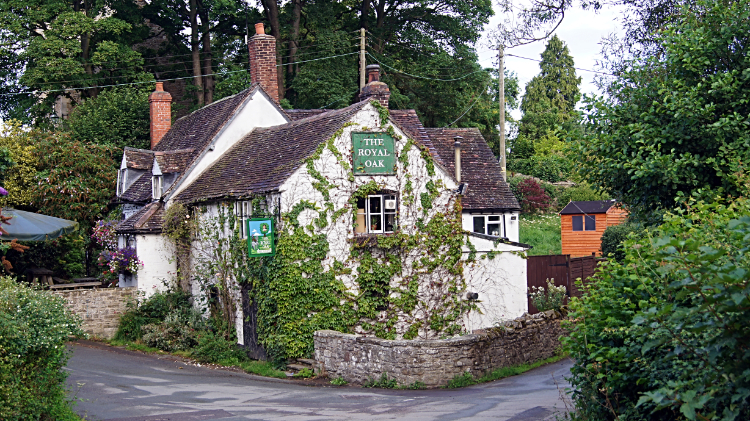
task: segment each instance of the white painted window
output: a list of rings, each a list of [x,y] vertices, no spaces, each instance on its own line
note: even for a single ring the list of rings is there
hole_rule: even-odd
[[[239,231],[241,239],[246,239],[246,222],[252,215],[252,201],[239,201],[234,203],[234,208],[235,216],[239,225]]]
[[[355,234],[374,234],[393,233],[397,228],[397,199],[395,194],[377,194],[375,195],[370,195],[366,198],[358,199],[357,206],[357,219],[355,229]]]
[[[500,237],[504,237],[506,235],[503,231],[503,215],[473,215],[473,232],[488,235]]]
[[[159,199],[161,198],[162,190],[162,176],[160,175],[155,175],[153,176],[152,177],[152,195],[153,199]]]
[[[118,175],[117,194],[119,196],[123,194],[124,194],[125,190],[126,181],[127,169],[121,169]]]

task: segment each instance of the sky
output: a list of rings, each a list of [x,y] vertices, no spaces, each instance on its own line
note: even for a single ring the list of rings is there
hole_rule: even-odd
[[[622,34],[622,29],[619,22],[621,8],[606,8],[598,12],[588,11],[575,7],[566,12],[564,20],[555,32],[568,46],[571,55],[577,68],[596,70],[601,70],[597,65],[597,60],[600,59],[601,39],[612,33]],[[538,62],[505,56],[505,67],[517,75],[522,91],[525,86],[540,70]],[[499,9],[495,6],[496,15],[492,17],[477,47],[480,64],[487,67],[492,66],[497,66],[497,51],[490,49],[487,34],[488,30],[496,27],[503,17],[498,15]],[[531,44],[510,49],[505,49],[506,53],[539,60],[545,47],[545,41],[538,41]],[[595,94],[599,92],[593,82],[595,73],[577,70],[577,75],[582,77],[581,88],[581,93]],[[520,111],[516,110],[512,113],[515,118],[520,118]]]

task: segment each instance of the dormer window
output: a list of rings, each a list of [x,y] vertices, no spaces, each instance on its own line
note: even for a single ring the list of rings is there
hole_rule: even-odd
[[[118,176],[117,191],[117,195],[119,196],[123,194],[124,194],[125,190],[126,182],[127,169],[121,169],[119,172]]]
[[[160,175],[154,175],[152,178],[152,185],[153,199],[160,199],[162,194],[162,176]]]

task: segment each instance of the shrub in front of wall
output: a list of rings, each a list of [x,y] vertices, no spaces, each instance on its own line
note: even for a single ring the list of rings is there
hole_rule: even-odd
[[[115,338],[117,340],[122,340],[133,341],[141,339],[143,335],[143,327],[150,324],[157,324],[163,322],[170,313],[179,313],[190,314],[193,310],[188,293],[178,289],[169,289],[165,291],[157,291],[147,299],[141,298],[132,301],[128,303],[128,310],[121,316],[119,326]]]
[[[69,356],[65,343],[71,335],[81,336],[80,320],[66,310],[62,299],[46,292],[32,289],[7,277],[0,277],[0,420],[57,420],[78,419],[72,412],[66,398],[65,383],[66,375],[62,370]]]
[[[641,224],[631,223],[624,223],[624,224],[609,226],[602,235],[601,240],[601,247],[602,255],[606,257],[611,254],[616,261],[621,262],[625,256],[625,251],[623,248],[623,243],[628,237],[630,233],[641,233],[644,229]]]
[[[197,345],[191,355],[200,362],[209,363],[236,364],[248,360],[247,354],[233,341],[227,340],[224,335],[216,334],[209,332],[205,332],[200,335]]]

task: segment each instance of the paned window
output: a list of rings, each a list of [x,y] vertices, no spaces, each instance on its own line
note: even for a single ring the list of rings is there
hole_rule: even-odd
[[[359,198],[357,204],[357,217],[355,233],[360,234],[367,234],[392,233],[397,227],[397,203],[396,196],[392,194],[379,194],[375,195],[370,195],[366,198]]]
[[[572,215],[572,231],[596,231],[596,219],[595,215]]]
[[[473,218],[473,232],[488,235],[494,236],[498,236],[498,237],[502,235],[502,220],[500,215],[475,215]]]
[[[252,216],[252,201],[239,201],[234,203],[234,210],[237,221],[239,231],[241,239],[246,239],[246,220]]]
[[[116,194],[120,195],[124,194],[125,190],[126,180],[127,169],[121,169],[119,173],[118,180],[118,193]]]
[[[152,176],[152,185],[153,199],[157,199],[161,198],[162,192],[162,175]]]

